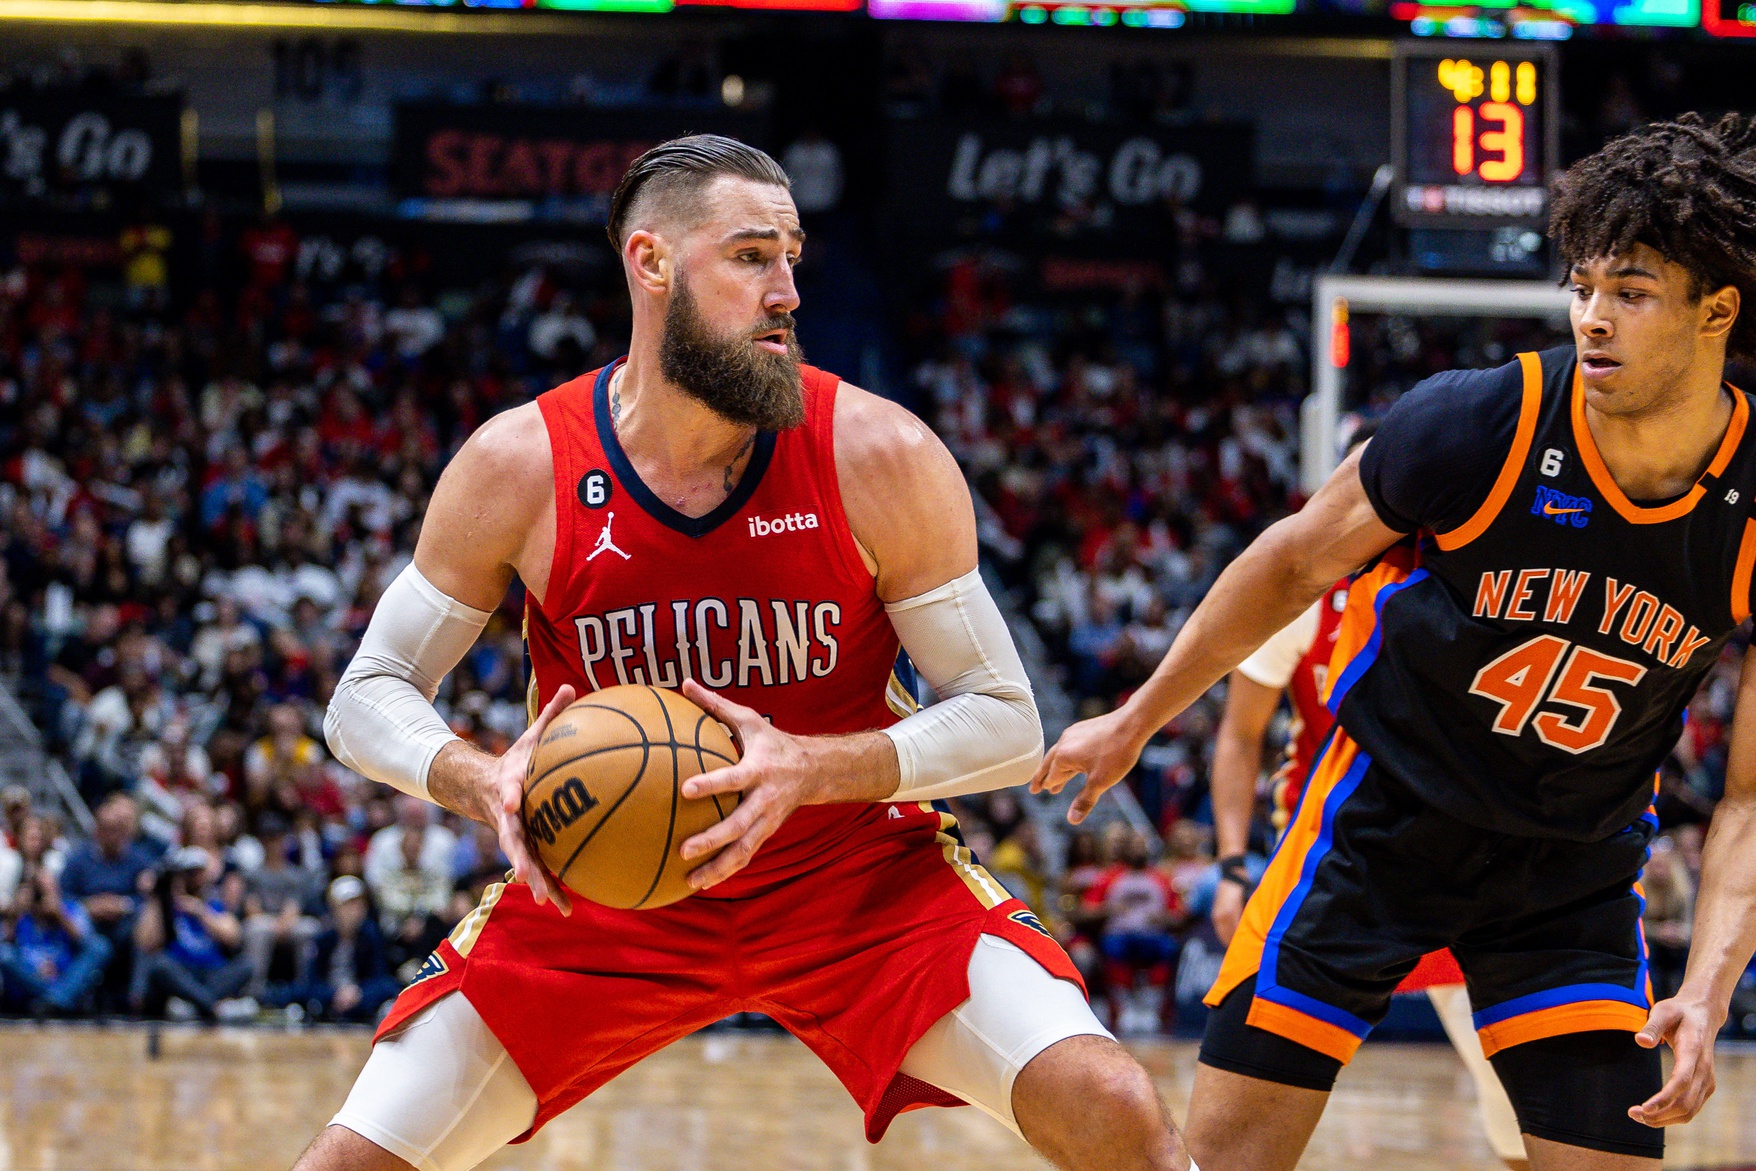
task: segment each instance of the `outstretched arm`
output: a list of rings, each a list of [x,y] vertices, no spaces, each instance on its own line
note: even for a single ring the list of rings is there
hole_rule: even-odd
[[[1149,680],[1116,712],[1072,725],[1046,757],[1032,781],[1033,790],[1059,792],[1072,777],[1084,773],[1088,781],[1068,812],[1071,821],[1082,821],[1102,794],[1127,775],[1151,735],[1205,692],[1273,634],[1294,619],[1336,581],[1389,548],[1403,535],[1381,522],[1362,485],[1359,472],[1360,451],[1348,457],[1305,508],[1268,528],[1221,574]]]
[[[1671,1046],[1675,1059],[1672,1074],[1656,1096],[1628,1110],[1631,1117],[1654,1128],[1687,1122],[1699,1111],[1715,1088],[1713,1042],[1727,1015],[1731,995],[1756,949],[1756,852],[1749,844],[1756,839],[1756,654],[1746,653],[1735,711],[1724,796],[1716,808],[1702,852],[1702,874],[1685,979],[1675,996],[1655,1005],[1644,1028],[1635,1036],[1638,1043],[1650,1049],[1662,1042]]]

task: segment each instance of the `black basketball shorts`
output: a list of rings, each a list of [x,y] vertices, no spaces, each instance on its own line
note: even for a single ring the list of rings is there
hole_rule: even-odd
[[[1514,837],[1485,831],[1442,814],[1388,776],[1338,728],[1315,766],[1295,816],[1248,905],[1206,1003],[1217,1008],[1235,991],[1247,992],[1248,1012],[1240,1012],[1242,997],[1211,1017],[1201,1057],[1215,1067],[1319,1090],[1383,1017],[1396,986],[1428,952],[1450,947],[1465,975],[1480,1040],[1487,1055],[1542,1039],[1602,1030],[1630,1034],[1643,1027],[1652,1004],[1638,880],[1657,821],[1650,812],[1611,838],[1591,843]],[[1628,1040],[1629,1060],[1641,1064],[1640,1085],[1658,1065]],[[1323,1058],[1313,1063],[1286,1060],[1300,1050]],[[1606,1106],[1621,1117],[1638,1099]]]

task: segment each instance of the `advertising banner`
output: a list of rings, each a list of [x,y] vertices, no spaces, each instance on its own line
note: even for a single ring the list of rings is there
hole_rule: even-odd
[[[181,97],[60,93],[52,92],[10,95],[0,91],[0,196],[67,200],[98,191],[170,194],[179,189],[182,179],[180,123],[183,101]]]

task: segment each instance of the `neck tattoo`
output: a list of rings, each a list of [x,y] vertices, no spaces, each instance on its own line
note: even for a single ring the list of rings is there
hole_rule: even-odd
[[[610,409],[613,429],[619,431],[619,425],[621,410],[621,398],[620,398],[619,384],[612,386]]]
[[[734,468],[752,448],[756,433],[752,434],[724,470],[723,489],[728,496],[734,491],[736,484],[733,475]]]

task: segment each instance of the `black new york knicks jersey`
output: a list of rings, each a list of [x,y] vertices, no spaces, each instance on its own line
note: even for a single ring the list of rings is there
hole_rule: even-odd
[[[1705,474],[1685,496],[1666,502],[1631,502],[1615,484],[1591,440],[1574,350],[1527,354],[1499,370],[1443,374],[1414,389],[1395,405],[1361,459],[1361,481],[1384,523],[1412,535],[1363,572],[1353,589],[1330,670],[1328,704],[1360,748],[1429,803],[1469,824],[1516,835],[1596,841],[1632,823],[1652,800],[1654,772],[1681,734],[1684,709],[1733,630],[1751,612],[1751,569],[1756,560],[1756,453],[1745,439],[1751,404],[1735,389],[1731,423]]]

